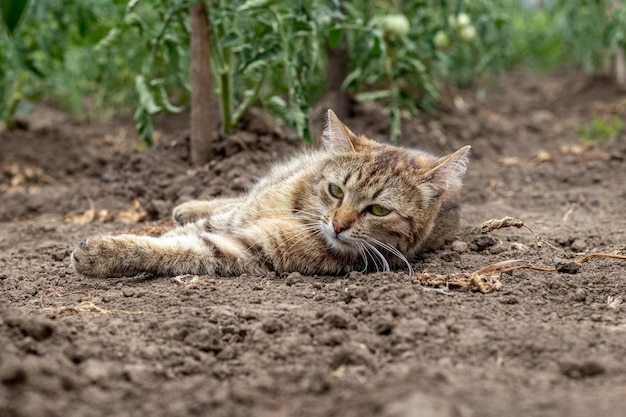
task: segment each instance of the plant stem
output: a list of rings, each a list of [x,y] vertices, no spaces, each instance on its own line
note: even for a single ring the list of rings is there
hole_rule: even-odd
[[[234,126],[238,123],[241,118],[250,107],[258,101],[259,92],[265,80],[266,76],[269,71],[269,67],[266,66],[263,73],[261,77],[256,84],[254,89],[251,95],[246,98],[235,111],[232,117]]]

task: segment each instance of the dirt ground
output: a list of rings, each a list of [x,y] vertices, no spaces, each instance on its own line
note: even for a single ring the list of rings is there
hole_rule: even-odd
[[[511,75],[480,104],[471,92],[462,93],[439,113],[405,123],[402,144],[443,154],[468,143],[474,147],[463,194],[462,229],[453,245],[415,261],[416,277],[402,271],[340,277],[268,276],[86,279],[68,268],[70,248],[89,235],[130,230],[149,232],[165,225],[173,205],[194,198],[236,194],[250,185],[268,166],[302,146],[287,130],[255,111],[244,123],[245,130],[218,142],[216,161],[201,169],[190,169],[185,118],[165,119],[158,124],[159,144],[156,149],[138,152],[131,123],[123,118],[109,123],[80,124],[48,109],[31,119],[29,128],[0,135],[0,416],[360,416],[412,417],[545,416],[624,416],[626,399],[626,260],[597,257],[581,264],[573,261],[589,253],[625,254],[626,247],[626,132],[609,142],[585,145],[575,131],[594,117],[626,116],[626,99],[607,81],[562,72],[546,76]],[[502,286],[487,293],[452,285],[456,278],[506,260],[522,260],[560,272],[521,269],[494,275]],[[374,138],[384,137],[388,123],[377,107],[360,105],[346,124]],[[480,234],[483,221],[506,216],[519,218],[544,240],[537,240],[528,228],[508,228]],[[448,285],[430,286],[421,284],[424,273],[447,276]]]

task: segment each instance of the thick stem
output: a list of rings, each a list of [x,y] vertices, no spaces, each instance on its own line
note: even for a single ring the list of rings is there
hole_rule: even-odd
[[[616,51],[615,58],[615,72],[616,80],[618,87],[622,90],[626,90],[626,60],[624,50],[624,48],[620,45]]]
[[[217,132],[219,109],[213,97],[213,92],[210,62],[210,36],[208,15],[203,2],[199,1],[190,7],[191,25],[191,98],[190,147],[191,159],[194,166],[198,166],[208,163],[212,158],[212,142]]]
[[[326,63],[326,77],[327,97],[329,105],[340,119],[348,118],[350,111],[350,103],[348,95],[342,87],[343,81],[347,78],[348,72],[348,53],[345,47],[341,46],[334,48],[327,46],[326,51],[327,62]]]
[[[225,133],[231,133],[234,127],[231,110],[231,74],[230,69],[228,64],[226,64],[220,69],[221,87],[221,97],[222,117],[224,129]]]

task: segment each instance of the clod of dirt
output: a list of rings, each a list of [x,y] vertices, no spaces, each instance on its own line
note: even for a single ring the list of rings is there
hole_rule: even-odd
[[[44,318],[33,316],[9,316],[4,319],[5,323],[10,327],[19,329],[25,336],[29,336],[38,341],[44,340],[52,336],[54,332],[54,324],[50,321]]]
[[[350,302],[352,299],[357,298],[367,302],[369,290],[363,286],[355,285],[350,285],[346,288],[345,293],[347,294],[347,298],[346,302]]]
[[[348,343],[347,345],[339,347],[337,351],[333,355],[331,361],[331,368],[336,369],[342,366],[361,365],[374,369],[375,359],[364,344],[356,343]]]
[[[478,236],[473,239],[469,245],[469,249],[475,252],[481,252],[487,249],[496,245],[498,240],[490,236]]]
[[[457,408],[442,398],[437,397],[420,392],[415,392],[407,398],[403,400],[394,402],[385,407],[383,414],[384,417],[453,417],[465,414],[460,412]]]
[[[574,274],[578,273],[581,267],[581,265],[573,261],[565,261],[561,262],[557,262],[555,265],[556,271],[560,273]]]
[[[583,252],[586,250],[587,246],[586,242],[581,239],[577,239],[571,244],[570,248],[575,252]]]
[[[390,335],[393,330],[395,326],[395,323],[392,317],[388,316],[383,316],[376,319],[373,327],[375,332],[380,335]]]
[[[584,289],[580,288],[579,288],[574,291],[570,297],[572,301],[577,302],[585,302],[587,297],[587,293]]]
[[[218,353],[223,349],[222,334],[218,326],[213,324],[208,323],[202,328],[195,332],[188,334],[185,338],[186,343],[204,352],[213,352]]]
[[[571,361],[567,361],[559,363],[560,369],[562,374],[570,378],[575,379],[579,379],[597,376],[605,373],[606,369],[603,365],[596,361],[592,360],[589,360],[580,362]]]
[[[421,318],[414,318],[412,319],[402,319],[398,324],[394,330],[394,337],[400,341],[407,342],[413,342],[421,338],[428,333],[429,322]]]
[[[331,325],[332,327],[340,329],[346,329],[352,326],[352,317],[346,313],[340,310],[334,310],[327,313],[323,316],[324,321]]]
[[[469,245],[465,242],[463,241],[457,240],[451,243],[451,249],[455,252],[459,253],[463,253],[467,251],[469,247]]]
[[[288,274],[286,278],[285,279],[285,285],[290,286],[291,286],[298,282],[302,280],[302,276],[300,273],[296,272],[291,272],[293,273]]]
[[[270,334],[276,333],[284,328],[284,323],[280,320],[276,318],[271,318],[263,321],[261,325],[262,330],[267,333]]]
[[[16,385],[25,382],[27,378],[27,374],[23,367],[12,361],[5,360],[0,368],[0,382],[5,385]]]

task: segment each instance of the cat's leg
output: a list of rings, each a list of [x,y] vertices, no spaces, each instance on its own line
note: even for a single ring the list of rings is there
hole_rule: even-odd
[[[207,218],[219,211],[232,209],[241,203],[244,200],[241,198],[217,198],[219,199],[207,200],[193,200],[176,206],[173,210],[172,217],[175,222],[180,225],[190,223],[202,218]]]
[[[181,228],[180,233],[169,233],[160,237],[143,236],[135,235],[99,236],[88,239],[79,244],[71,255],[72,266],[80,274],[91,277],[109,277],[130,276],[145,273],[173,276],[185,274],[213,274],[223,276],[240,274],[246,272],[262,273],[263,266],[260,266],[250,248],[243,242],[238,239],[207,232],[199,232],[190,225]]]

